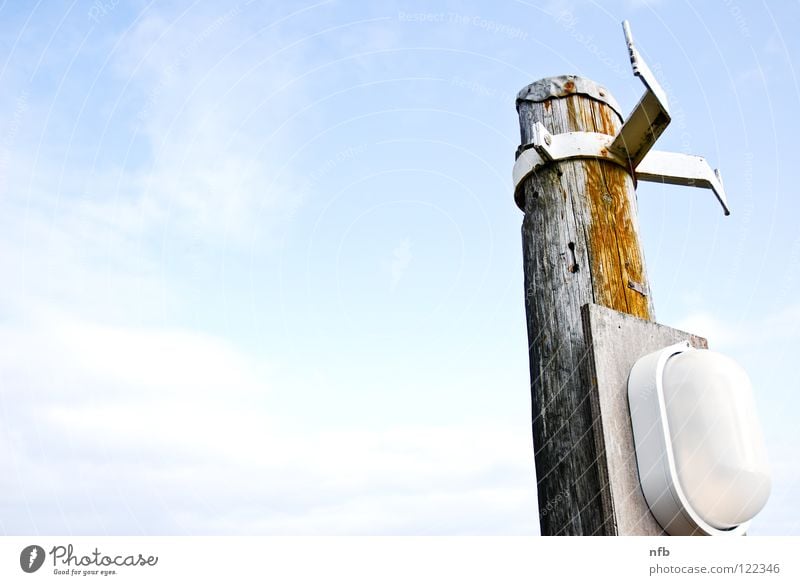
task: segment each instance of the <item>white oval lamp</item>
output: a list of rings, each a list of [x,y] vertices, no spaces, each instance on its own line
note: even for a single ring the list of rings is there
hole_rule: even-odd
[[[640,482],[649,508],[660,525],[671,535],[743,535],[751,520],[765,506],[770,490],[770,477],[765,446],[757,416],[751,383],[745,371],[734,360],[720,353],[692,348],[688,342],[681,342],[640,358],[631,370],[628,382],[628,394]]]

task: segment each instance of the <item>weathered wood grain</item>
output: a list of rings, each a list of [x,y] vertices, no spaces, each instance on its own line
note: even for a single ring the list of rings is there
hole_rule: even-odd
[[[647,321],[595,304],[587,304],[582,307],[583,328],[589,353],[586,363],[593,423],[600,494],[606,534],[621,535],[666,535],[650,512],[641,489],[638,475],[627,393],[627,381],[630,370],[638,358],[669,345],[687,340],[695,347],[707,349],[707,340],[696,335]]]
[[[626,169],[602,160],[571,160],[550,164],[529,177],[524,184],[524,216],[522,232],[532,399],[533,430],[541,529],[543,534],[613,534],[601,500],[602,480],[599,473],[585,365],[588,350],[581,324],[581,306],[592,302],[648,320],[654,318],[651,299],[628,284],[649,292],[644,261],[639,243],[634,184]],[[540,101],[542,92],[521,92],[517,104],[523,146],[531,140],[534,123],[541,122],[552,134],[574,131],[601,132],[614,136],[622,123],[617,112],[609,105],[614,99],[578,93],[592,82],[573,77],[542,80],[539,87],[555,87],[551,95]]]

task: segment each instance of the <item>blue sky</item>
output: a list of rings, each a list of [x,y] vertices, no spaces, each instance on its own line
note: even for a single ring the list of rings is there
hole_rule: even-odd
[[[127,2],[7,3],[0,5],[0,257],[0,532],[14,534],[535,534],[538,530],[531,437],[519,211],[513,203],[510,174],[519,135],[513,97],[523,85],[548,75],[579,74],[605,84],[628,112],[642,92],[631,72],[619,22],[629,18],[639,46],[670,97],[673,119],[658,148],[704,155],[722,170],[733,214],[725,219],[709,191],[648,184],[638,186],[640,226],[658,321],[708,336],[711,346],[739,359],[753,379],[773,470],[773,494],[751,534],[800,534],[798,465],[800,389],[794,368],[800,348],[800,242],[797,189],[799,5],[794,3],[642,1],[592,2]]]

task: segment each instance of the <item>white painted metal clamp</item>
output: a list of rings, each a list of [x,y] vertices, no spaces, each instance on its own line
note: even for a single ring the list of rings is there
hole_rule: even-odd
[[[521,201],[519,194],[523,181],[538,169],[554,161],[587,158],[604,159],[619,165],[630,171],[638,180],[712,189],[726,216],[730,213],[721,177],[718,170],[713,170],[703,157],[671,152],[650,150],[671,121],[666,95],[634,45],[628,21],[623,21],[623,27],[634,75],[641,79],[647,90],[629,116],[616,136],[599,133],[575,132],[552,134],[540,123],[535,124],[532,140],[518,156],[513,169],[514,190],[517,201]]]

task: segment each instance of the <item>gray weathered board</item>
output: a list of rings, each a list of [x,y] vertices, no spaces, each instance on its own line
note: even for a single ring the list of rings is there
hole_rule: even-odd
[[[595,304],[587,304],[582,307],[583,328],[589,352],[587,363],[587,376],[598,460],[597,464],[600,480],[602,505],[607,533],[615,535],[661,535],[665,534],[650,512],[642,492],[639,482],[627,396],[627,379],[631,368],[639,357],[686,339],[696,348],[708,348],[706,339],[670,327],[647,321]]]

